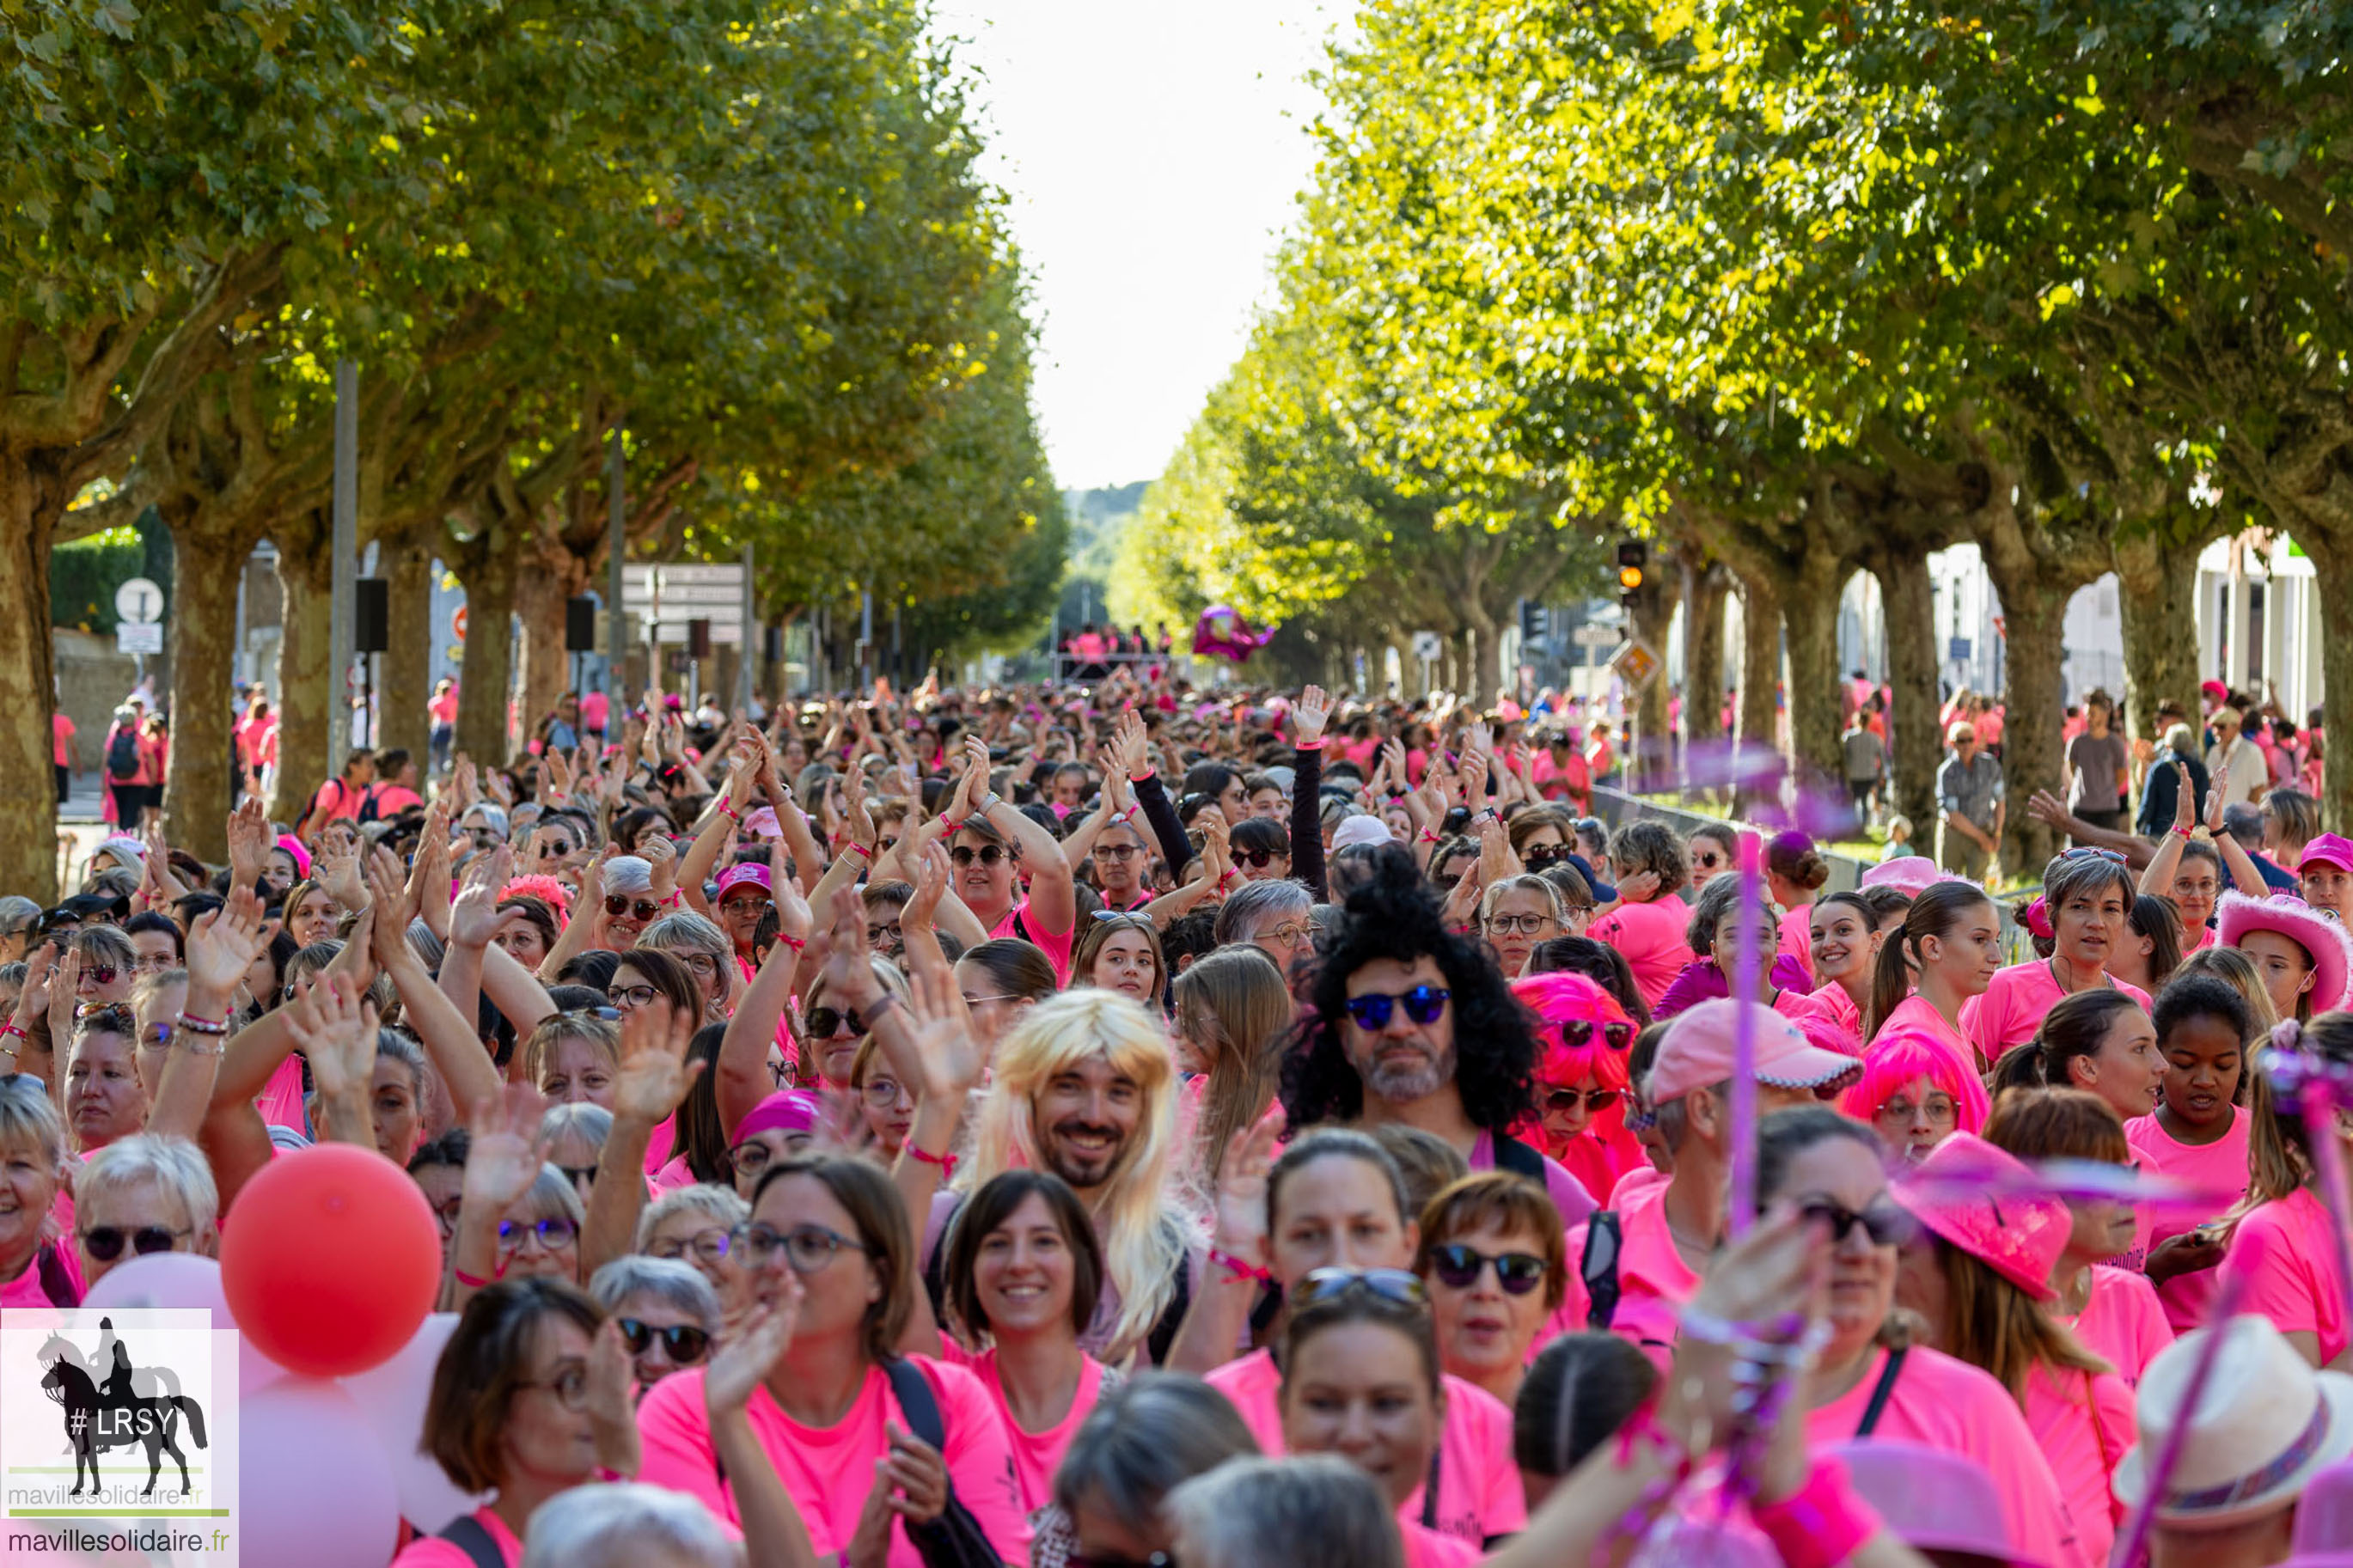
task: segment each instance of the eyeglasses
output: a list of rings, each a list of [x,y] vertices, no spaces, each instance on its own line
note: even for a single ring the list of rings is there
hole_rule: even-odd
[[[636,919],[642,922],[653,920],[660,906],[651,900],[631,900],[625,895],[607,895],[604,901],[604,907],[608,917],[618,919],[633,911]]]
[[[1264,869],[1278,857],[1276,852],[1269,849],[1235,849],[1232,853],[1237,863],[1248,865],[1254,869]]]
[[[1599,1024],[1584,1019],[1568,1019],[1562,1022],[1560,1031],[1563,1043],[1570,1048],[1580,1048],[1588,1044],[1598,1027],[1607,1047],[1612,1050],[1626,1050],[1631,1046],[1636,1031],[1631,1022],[1606,1021]]]
[[[575,1188],[591,1184],[596,1173],[596,1165],[579,1166],[558,1165],[557,1168]]]
[[[739,897],[733,895],[731,890],[731,895],[721,898],[720,906],[723,911],[730,913],[750,910],[764,910],[772,906],[773,900],[765,894],[754,893]]]
[[[808,1276],[824,1270],[844,1249],[866,1254],[872,1250],[860,1242],[819,1226],[805,1225],[781,1234],[764,1225],[753,1225],[739,1233],[748,1263],[755,1268],[766,1268],[781,1258],[797,1273]]]
[[[1504,935],[1524,934],[1533,936],[1540,933],[1546,927],[1557,923],[1550,914],[1532,915],[1504,915],[1491,917],[1485,922],[1490,931]]]
[[[648,984],[613,988],[607,994],[614,1003],[625,1003],[632,1009],[649,1006],[662,994],[658,988]]]
[[[1143,847],[1136,845],[1126,845],[1099,842],[1092,847],[1092,853],[1094,858],[1121,861],[1131,858],[1143,853]]]
[[[1475,1286],[1482,1272],[1492,1264],[1499,1288],[1507,1295],[1525,1295],[1543,1284],[1547,1269],[1545,1258],[1518,1251],[1489,1256],[1460,1243],[1437,1247],[1430,1254],[1432,1271],[1441,1283],[1451,1289],[1463,1289]]]
[[[754,1180],[778,1157],[788,1157],[793,1151],[787,1149],[786,1156],[780,1156],[767,1144],[754,1141],[737,1145],[728,1152],[731,1166],[739,1176],[748,1181]],[[807,1134],[801,1134],[802,1141],[807,1142]]]
[[[173,1250],[175,1241],[192,1234],[189,1229],[174,1229],[160,1226],[146,1226],[129,1229],[111,1226],[94,1227],[79,1233],[81,1246],[94,1260],[110,1263],[121,1256],[127,1240],[133,1253],[139,1256],[150,1256]]]
[[[1883,1124],[1908,1124],[1918,1111],[1924,1109],[1931,1123],[1937,1125],[1955,1125],[1957,1119],[1957,1106],[1950,1097],[1941,1094],[1929,1095],[1920,1106],[1904,1098],[1890,1099],[1881,1106],[1874,1120]]]
[[[1873,1244],[1882,1246],[1900,1245],[1917,1233],[1910,1216],[1891,1203],[1875,1203],[1868,1210],[1858,1212],[1827,1200],[1815,1200],[1800,1206],[1800,1216],[1808,1221],[1821,1221],[1828,1226],[1833,1243],[1842,1243],[1858,1224],[1863,1226]]]
[[[867,938],[871,947],[881,947],[902,941],[902,926],[895,923],[871,925],[867,927]]]
[[[1427,1305],[1427,1293],[1419,1278],[1405,1270],[1391,1268],[1356,1270],[1339,1268],[1324,1268],[1313,1270],[1288,1294],[1293,1310],[1319,1301],[1336,1298],[1353,1289],[1363,1289],[1393,1302],[1418,1307]]]
[[[541,1249],[551,1252],[560,1250],[574,1242],[578,1233],[578,1225],[566,1215],[553,1215],[533,1222],[501,1221],[498,1227],[498,1243],[501,1251],[518,1250],[526,1237],[535,1238]]]
[[[861,1036],[869,1031],[866,1023],[855,1009],[838,1009],[825,1005],[808,1009],[804,1017],[807,1031],[812,1037],[823,1039],[844,1036]]]
[[[1311,922],[1288,922],[1260,932],[1258,940],[1269,940],[1287,948],[1294,948],[1310,940],[1314,929]]]
[[[993,868],[1005,858],[1006,851],[1000,845],[984,845],[978,850],[967,846],[958,846],[950,850],[951,861],[959,868],[969,868],[976,858],[984,868]]]
[[[887,1077],[868,1079],[861,1091],[867,1104],[878,1110],[889,1110],[897,1104],[903,1091],[902,1084]]]
[[[727,1229],[712,1228],[681,1240],[660,1242],[649,1249],[650,1256],[662,1260],[682,1260],[690,1250],[702,1262],[715,1266],[728,1258],[733,1241],[733,1233]]]
[[[1621,1090],[1603,1089],[1582,1092],[1566,1089],[1556,1089],[1547,1092],[1544,1100],[1547,1110],[1565,1112],[1576,1110],[1581,1101],[1586,1110],[1598,1114],[1620,1099]]]
[[[1345,1005],[1359,1028],[1374,1032],[1388,1026],[1398,1004],[1402,1003],[1407,1016],[1414,1024],[1426,1026],[1436,1021],[1444,1011],[1451,993],[1447,989],[1423,984],[1400,994],[1369,994],[1349,997]]]
[[[681,954],[691,973],[707,981],[716,975],[718,968],[718,961],[709,954],[691,952]]]
[[[576,1412],[586,1407],[589,1381],[586,1368],[576,1361],[564,1363],[553,1378],[545,1381],[522,1381],[516,1386],[527,1389],[542,1389],[551,1392],[565,1409]]]
[[[690,1364],[700,1361],[710,1347],[711,1334],[702,1327],[687,1324],[655,1327],[630,1317],[615,1320],[626,1347],[633,1356],[646,1355],[655,1342],[661,1342],[668,1359],[675,1363]]]
[[[98,963],[86,966],[80,970],[79,974],[82,981],[101,986],[112,984],[119,972],[117,966],[111,963]]]

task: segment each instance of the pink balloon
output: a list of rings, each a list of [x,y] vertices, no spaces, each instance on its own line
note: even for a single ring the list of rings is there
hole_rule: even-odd
[[[459,1320],[457,1313],[430,1314],[408,1344],[382,1364],[339,1381],[357,1403],[388,1454],[402,1517],[423,1533],[433,1534],[488,1500],[488,1494],[472,1497],[458,1489],[437,1460],[422,1451],[424,1413],[439,1358]]]
[[[242,1402],[239,1416],[239,1489],[242,1560],[258,1564],[303,1564],[305,1568],[382,1568],[392,1557],[398,1537],[399,1511],[391,1463],[359,1406],[338,1384],[288,1375]]]
[[[92,1286],[82,1305],[90,1308],[209,1310],[216,1330],[232,1330],[237,1327],[227,1300],[219,1264],[211,1258],[193,1254],[172,1252],[134,1257],[115,1268]],[[285,1369],[263,1354],[247,1337],[239,1336],[239,1385],[241,1394],[250,1394],[285,1375]]]

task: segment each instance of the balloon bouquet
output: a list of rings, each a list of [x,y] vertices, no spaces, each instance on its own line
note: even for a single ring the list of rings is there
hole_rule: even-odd
[[[112,1271],[91,1289],[85,1307],[210,1309],[216,1327],[240,1330],[242,1550],[248,1561],[322,1568],[379,1568],[394,1555],[402,1519],[430,1534],[476,1506],[420,1448],[424,1410],[438,1360],[458,1319],[430,1311],[443,1276],[438,1228],[421,1192],[404,1172],[371,1149],[325,1143],[281,1156],[246,1184],[223,1227],[220,1261],[177,1252],[140,1257]]]

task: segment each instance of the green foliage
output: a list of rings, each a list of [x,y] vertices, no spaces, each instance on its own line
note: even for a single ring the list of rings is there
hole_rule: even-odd
[[[116,527],[58,547],[50,555],[49,582],[53,624],[100,635],[111,634],[118,623],[114,604],[117,588],[133,577],[145,577],[156,583],[170,602],[174,584],[172,548],[168,531],[150,513],[132,524]]]

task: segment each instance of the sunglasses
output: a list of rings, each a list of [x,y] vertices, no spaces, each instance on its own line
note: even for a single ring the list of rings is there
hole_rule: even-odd
[[[704,1329],[692,1325],[682,1324],[656,1328],[633,1318],[617,1318],[617,1325],[627,1349],[634,1356],[645,1355],[658,1340],[663,1345],[669,1361],[684,1365],[700,1361],[710,1347],[711,1336]]]
[[[825,1005],[809,1009],[805,1016],[805,1023],[809,1035],[816,1038],[830,1038],[844,1033],[853,1036],[868,1033],[867,1025],[855,1009],[838,1009]]]
[[[592,1184],[596,1173],[596,1167],[593,1165],[577,1167],[559,1164],[558,1169],[568,1182],[576,1187],[586,1186]]]
[[[1144,853],[1141,846],[1099,843],[1092,847],[1092,853],[1095,858],[1113,860],[1124,860]]]
[[[638,921],[648,921],[654,918],[659,908],[659,904],[650,900],[631,900],[624,895],[608,895],[603,902],[607,917],[620,918],[633,911]]]
[[[1388,1026],[1398,1004],[1402,1003],[1409,1018],[1417,1025],[1433,1024],[1443,1013],[1451,994],[1448,989],[1423,984],[1400,994],[1369,994],[1347,998],[1346,1009],[1357,1026],[1367,1031],[1377,1031]]]
[[[1599,1024],[1584,1019],[1564,1020],[1561,1026],[1561,1037],[1565,1045],[1572,1048],[1582,1048],[1591,1040],[1596,1030],[1599,1030],[1604,1045],[1612,1051],[1629,1049],[1636,1033],[1633,1024],[1624,1021],[1606,1021]]]
[[[1247,865],[1255,869],[1265,869],[1277,857],[1276,852],[1266,849],[1235,849],[1232,857],[1238,863]]]
[[[1589,1112],[1599,1113],[1620,1100],[1621,1091],[1617,1089],[1596,1089],[1580,1093],[1575,1089],[1556,1089],[1548,1091],[1544,1101],[1547,1110],[1565,1112],[1576,1110],[1580,1101]]]
[[[176,1240],[191,1234],[187,1229],[174,1229],[159,1226],[146,1226],[129,1230],[111,1226],[96,1227],[80,1232],[80,1244],[92,1258],[100,1262],[111,1262],[121,1255],[126,1240],[136,1256],[149,1256],[171,1251]]]
[[[119,972],[117,965],[111,963],[97,963],[84,966],[79,972],[81,979],[100,986],[112,984]]]
[[[1533,846],[1521,853],[1523,863],[1531,869],[1540,869],[1566,860],[1576,852],[1567,845]]]
[[[952,862],[959,868],[969,868],[976,858],[983,867],[993,868],[1005,858],[1007,853],[1001,846],[987,845],[976,850],[967,846],[957,846],[949,852]]]
[[[1703,853],[1694,853],[1692,858],[1695,868],[1702,870],[1712,870],[1721,868],[1729,864],[1728,858],[1714,852]]]
[[[1323,1300],[1334,1299],[1358,1289],[1398,1304],[1418,1307],[1427,1305],[1427,1293],[1420,1279],[1408,1271],[1395,1268],[1350,1269],[1342,1268],[1324,1268],[1310,1271],[1290,1293],[1290,1301],[1294,1310]]]
[[[1462,1289],[1473,1287],[1483,1270],[1493,1265],[1498,1285],[1505,1294],[1516,1296],[1528,1294],[1543,1283],[1546,1273],[1546,1262],[1540,1257],[1517,1251],[1488,1256],[1462,1244],[1450,1244],[1434,1248],[1430,1254],[1432,1271],[1440,1281],[1451,1289]]]
[[[2088,846],[2078,846],[2062,851],[2058,858],[2062,859],[2076,859],[2089,858],[2097,858],[2112,861],[2119,865],[2127,865],[2126,858],[2121,853],[2110,848]]]
[[[1833,1244],[1842,1243],[1860,1223],[1874,1245],[1894,1247],[1912,1238],[1917,1230],[1910,1216],[1892,1204],[1875,1204],[1868,1210],[1858,1212],[1827,1200],[1816,1200],[1801,1205],[1800,1215],[1806,1221],[1820,1221],[1829,1228]]]

